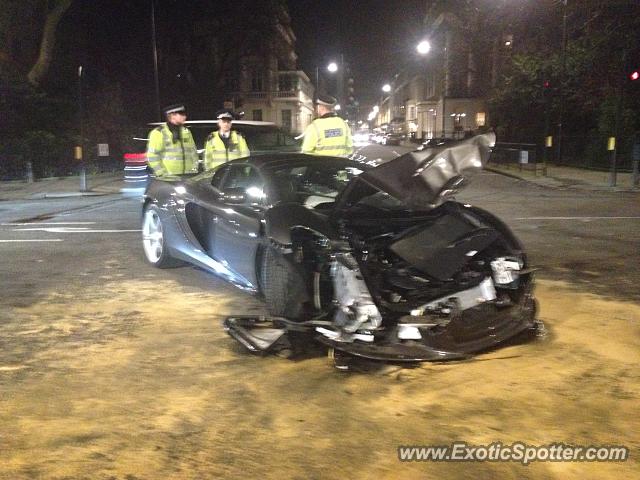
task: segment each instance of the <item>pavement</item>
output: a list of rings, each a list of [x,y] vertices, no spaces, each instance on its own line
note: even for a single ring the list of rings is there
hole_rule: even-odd
[[[81,196],[94,196],[114,194],[132,194],[141,193],[141,189],[131,188],[130,184],[125,183],[123,172],[114,172],[87,176],[87,191],[80,192],[80,180],[78,176],[40,179],[32,183],[24,181],[8,181],[0,182],[0,201],[21,200],[27,200]],[[616,186],[610,187],[609,172],[596,171],[571,167],[564,167],[548,165],[546,175],[542,173],[541,165],[536,168],[524,168],[518,165],[499,165],[491,163],[485,168],[493,172],[516,178],[550,188],[565,189],[574,189],[588,191],[619,192],[631,192],[640,193],[640,186],[632,186],[632,175],[628,173],[618,173]]]
[[[24,181],[6,181],[0,182],[0,201],[33,200],[49,198],[57,198],[87,196],[97,196],[121,193],[125,194],[133,191],[125,182],[122,170],[117,172],[87,175],[87,191],[80,191],[80,176],[44,178],[31,183]]]
[[[493,172],[520,179],[546,187],[562,189],[573,189],[587,191],[620,192],[631,192],[640,193],[640,185],[633,186],[632,173],[617,173],[615,186],[610,186],[610,171],[598,171],[571,167],[548,165],[544,173],[542,165],[528,165],[524,166],[515,164],[496,164],[490,162],[486,169]]]

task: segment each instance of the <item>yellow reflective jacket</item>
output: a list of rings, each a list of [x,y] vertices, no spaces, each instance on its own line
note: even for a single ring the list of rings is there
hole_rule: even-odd
[[[349,126],[345,121],[334,113],[329,113],[313,121],[305,130],[302,148],[302,152],[308,154],[328,156],[345,156],[351,154],[353,150],[353,143]]]
[[[170,175],[174,175],[197,172],[198,156],[194,140],[189,129],[183,126],[181,129],[181,139],[176,142],[173,141],[173,134],[165,122],[151,131],[149,135],[146,154],[147,161],[149,165],[153,170],[156,176]]]
[[[250,152],[245,139],[241,134],[236,131],[232,130],[230,134],[228,149],[220,137],[219,131],[214,131],[208,137],[205,146],[205,151],[204,160],[206,169],[210,169],[222,163],[232,160],[249,156]]]

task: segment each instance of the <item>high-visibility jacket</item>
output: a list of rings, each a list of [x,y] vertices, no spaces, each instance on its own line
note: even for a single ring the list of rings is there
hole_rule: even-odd
[[[220,137],[219,131],[214,131],[208,137],[205,146],[205,153],[204,158],[205,164],[205,168],[209,169],[228,161],[249,156],[250,152],[245,139],[239,132],[232,130],[229,137],[228,148]]]
[[[153,170],[156,176],[170,175],[174,175],[197,172],[198,160],[198,156],[194,140],[190,131],[185,126],[181,127],[181,138],[175,142],[173,140],[173,134],[165,122],[151,131],[149,135],[146,154],[148,164]]]
[[[353,143],[349,126],[345,121],[334,113],[328,113],[313,121],[305,130],[302,148],[302,152],[308,154],[330,156],[343,156],[351,154],[353,150]]]

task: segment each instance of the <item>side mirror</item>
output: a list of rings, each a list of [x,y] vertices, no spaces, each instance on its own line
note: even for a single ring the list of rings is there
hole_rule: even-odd
[[[235,187],[231,188],[225,188],[222,192],[220,197],[220,201],[224,203],[237,205],[246,203],[247,199],[247,195],[245,189],[241,187]]]

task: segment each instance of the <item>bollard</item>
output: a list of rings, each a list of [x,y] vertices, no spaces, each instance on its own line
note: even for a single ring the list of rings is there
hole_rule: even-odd
[[[83,167],[80,172],[80,192],[86,192],[88,191],[87,186],[86,169]]]
[[[543,153],[543,176],[547,178],[547,162],[550,157],[551,149],[553,145],[553,137],[548,135],[545,139],[545,147]]]
[[[617,183],[617,177],[616,154],[616,137],[609,137],[607,145],[607,149],[610,153],[610,164],[611,166],[609,180],[609,187],[615,187]]]
[[[27,183],[33,183],[34,181],[33,170],[31,161],[27,161],[26,164],[26,179]]]

